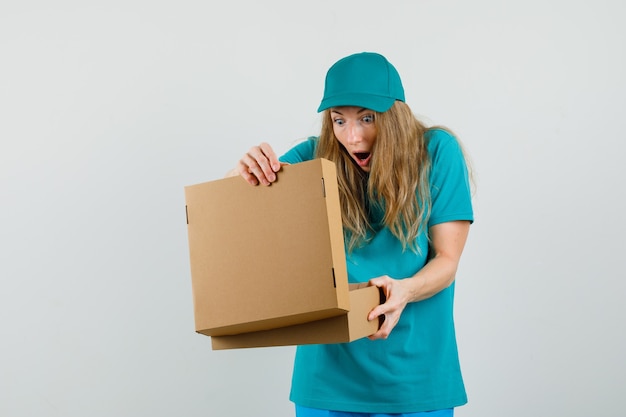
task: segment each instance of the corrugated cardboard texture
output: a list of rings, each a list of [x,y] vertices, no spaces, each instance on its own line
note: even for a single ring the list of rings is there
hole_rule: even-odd
[[[213,350],[259,347],[313,344],[346,343],[371,335],[377,331],[379,324],[378,320],[368,321],[367,316],[370,311],[381,302],[380,290],[376,287],[372,286],[350,290],[350,298],[351,310],[346,314],[313,322],[276,329],[229,336],[211,336]]]
[[[191,269],[196,331],[208,335],[225,335],[269,329],[308,322],[344,314],[350,307],[340,209],[335,166],[329,160],[317,159],[312,161],[286,166],[278,174],[278,181],[270,186],[252,186],[238,176],[185,187]]]

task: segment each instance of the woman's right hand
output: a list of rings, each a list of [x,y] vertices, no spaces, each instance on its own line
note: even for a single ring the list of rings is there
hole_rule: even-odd
[[[270,145],[266,143],[261,143],[260,145],[252,147],[242,158],[238,163],[236,168],[229,175],[240,175],[249,183],[253,185],[263,184],[264,185],[269,185],[276,180],[276,173],[280,170],[282,165],[279,161],[275,153]]]

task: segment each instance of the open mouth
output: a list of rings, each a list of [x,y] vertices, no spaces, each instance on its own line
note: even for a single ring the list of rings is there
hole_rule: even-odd
[[[353,155],[355,159],[355,161],[362,169],[367,170],[369,169],[369,165],[371,158],[371,153],[369,152],[354,152]]]

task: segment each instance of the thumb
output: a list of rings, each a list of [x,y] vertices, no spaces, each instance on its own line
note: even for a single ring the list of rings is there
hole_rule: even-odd
[[[373,278],[369,280],[369,283],[371,286],[382,287],[383,283],[382,282],[382,277],[376,277],[378,278]]]
[[[383,305],[379,305],[372,309],[368,315],[367,319],[370,321],[374,320],[380,317],[380,316],[384,316],[385,312],[384,311],[384,307],[381,306]]]

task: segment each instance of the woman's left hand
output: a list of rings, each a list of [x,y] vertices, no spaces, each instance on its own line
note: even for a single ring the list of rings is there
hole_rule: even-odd
[[[384,320],[378,331],[368,338],[372,340],[381,339],[386,339],[397,324],[404,309],[411,298],[411,292],[408,283],[403,280],[394,279],[388,276],[382,276],[370,280],[369,284],[381,288],[386,297],[386,301],[382,304],[374,308],[368,315],[368,320],[376,320],[380,315],[384,316]]]

